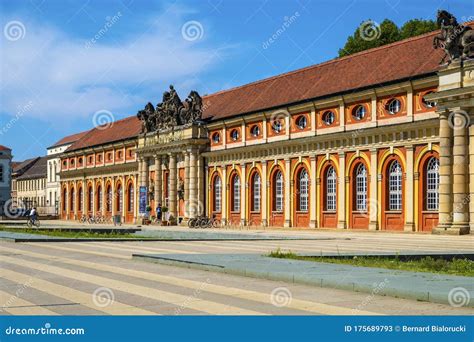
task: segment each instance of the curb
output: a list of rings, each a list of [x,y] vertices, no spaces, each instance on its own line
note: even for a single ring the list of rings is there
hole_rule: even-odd
[[[154,256],[139,254],[132,254],[132,259],[139,261],[155,263],[186,268],[197,269],[253,278],[264,279],[274,281],[281,281],[324,288],[331,288],[384,296],[428,302],[451,305],[449,302],[447,293],[431,293],[428,291],[422,291],[414,289],[406,290],[386,287],[379,289],[375,292],[373,286],[351,282],[343,283],[321,278],[307,278],[293,274],[272,273],[264,271],[250,271],[240,268],[233,268],[220,265],[211,264],[181,260],[158,256]],[[463,307],[474,307],[474,298],[470,298],[468,303]]]

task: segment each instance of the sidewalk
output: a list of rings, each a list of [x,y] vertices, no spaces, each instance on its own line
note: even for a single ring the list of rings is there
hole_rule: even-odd
[[[440,274],[392,270],[336,264],[272,258],[260,255],[250,254],[203,254],[199,255],[181,254],[133,254],[134,259],[181,267],[199,269],[257,278],[289,282],[315,286],[341,289],[369,293],[369,296],[382,295],[453,305],[452,303],[458,303],[460,293],[465,306],[474,307],[474,281],[472,277],[455,276]]]

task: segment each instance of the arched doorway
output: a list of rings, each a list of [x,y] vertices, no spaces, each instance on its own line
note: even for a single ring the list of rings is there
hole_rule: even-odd
[[[336,169],[332,161],[328,161],[321,170],[321,220],[320,220],[322,228],[337,228],[337,175]]]
[[[231,224],[238,225],[240,224],[241,216],[241,180],[239,175],[235,170],[229,177],[230,184],[229,199],[229,220]]]
[[[271,186],[270,215],[270,226],[284,226],[284,195],[284,177],[282,172],[279,167],[275,167],[271,175]]]
[[[254,226],[261,225],[262,220],[261,196],[262,190],[261,177],[259,172],[255,168],[250,174],[250,180],[249,203],[250,207],[249,218],[249,224]]]
[[[424,155],[420,162],[419,169],[419,192],[418,196],[419,200],[418,204],[419,212],[419,226],[418,230],[424,232],[431,232],[433,228],[438,225],[439,216],[438,212],[439,208],[439,160],[438,155],[434,152],[429,152]]]
[[[368,170],[366,163],[361,159],[353,162],[350,171],[350,185],[349,194],[350,198],[349,205],[350,218],[349,227],[355,229],[368,229],[370,218],[370,208],[368,198],[369,191]]]
[[[384,162],[383,175],[384,179],[382,189],[382,229],[387,230],[404,230],[404,191],[403,168],[400,159],[396,156],[391,156]]]
[[[295,171],[294,184],[293,188],[295,189],[294,198],[294,211],[293,209],[294,226],[299,227],[309,227],[309,220],[310,198],[310,185],[309,172],[305,166],[299,166]]]

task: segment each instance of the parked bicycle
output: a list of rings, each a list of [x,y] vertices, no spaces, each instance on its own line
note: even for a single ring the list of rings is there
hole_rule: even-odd
[[[216,217],[210,218],[206,216],[197,216],[199,217],[189,219],[188,223],[188,227],[191,228],[216,228],[220,226],[220,219],[219,221]]]

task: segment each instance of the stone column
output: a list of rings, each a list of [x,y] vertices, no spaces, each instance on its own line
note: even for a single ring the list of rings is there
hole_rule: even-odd
[[[440,176],[439,193],[439,221],[438,228],[443,230],[449,227],[452,221],[452,173],[452,130],[448,121],[448,112],[441,112],[440,115],[440,168],[439,172]]]
[[[106,203],[107,199],[106,178],[103,178],[102,181],[102,205],[101,212],[102,217],[105,217],[106,209],[107,205]]]
[[[248,185],[247,183],[246,170],[246,166],[245,164],[241,164],[241,190],[240,201],[241,223],[242,225],[246,225],[247,221],[246,212],[247,214],[247,207],[246,202],[247,204],[247,198],[246,194]]]
[[[185,207],[184,213],[185,219],[189,219],[188,205],[189,207],[189,192],[190,172],[190,159],[188,150],[183,152],[184,156],[185,173],[184,186],[184,209]]]
[[[92,190],[93,188],[92,195],[92,216],[95,217],[96,213],[97,201],[96,196],[97,192],[96,179],[93,179]]]
[[[205,211],[204,207],[205,205],[205,186],[204,182],[207,177],[203,177],[204,173],[204,161],[203,157],[199,154],[197,158],[197,186],[198,200],[200,204],[200,208],[199,208],[202,212],[198,214],[203,214]]]
[[[112,197],[111,202],[112,200],[111,207],[111,214],[113,217],[116,213],[117,209],[116,207],[117,199],[116,184],[115,177],[112,177],[112,186],[111,184],[112,190]]]
[[[370,159],[370,183],[369,192],[370,190],[368,207],[369,211],[369,229],[374,231],[379,229],[378,221],[378,210],[380,206],[378,196],[377,170],[378,166],[377,153],[377,149],[372,149]]]
[[[453,203],[453,220],[452,229],[462,234],[466,234],[469,229],[469,213],[468,209],[469,205],[468,179],[468,152],[468,142],[467,127],[464,125],[456,126],[455,124],[453,131],[454,138],[453,141]],[[465,115],[459,110],[454,112],[454,122],[465,122]]]
[[[190,151],[189,162],[189,202],[188,213],[190,218],[195,218],[198,214],[198,207],[199,205],[197,195],[197,183],[196,185],[197,177],[197,151],[193,149]]]
[[[284,197],[285,201],[284,216],[285,220],[284,223],[284,227],[291,227],[291,200],[292,196],[291,189],[291,179],[292,177],[290,173],[291,173],[291,162],[290,158],[286,158],[285,161],[285,188]],[[289,127],[287,127],[288,131]]]
[[[316,216],[316,203],[318,202],[316,196],[317,196],[316,191],[316,174],[317,172],[316,167],[317,169],[316,160],[316,155],[312,155],[310,159],[310,164],[311,168],[310,173],[310,228],[315,228],[317,227]]]
[[[413,146],[406,146],[406,168],[405,173],[406,177],[405,184],[405,222],[404,231],[414,231],[414,150]]]
[[[269,206],[267,202],[267,194],[269,187],[267,184],[268,183],[267,178],[267,161],[263,159],[262,163],[262,167],[261,192],[261,208],[262,222],[262,226],[268,226],[268,216]]]
[[[169,175],[170,179],[169,200],[169,206],[170,218],[171,224],[176,224],[177,218],[177,162],[175,153],[171,153],[169,157]]]
[[[70,188],[70,184],[71,183],[67,182],[66,189],[66,196],[65,200],[66,204],[66,219],[69,220],[70,220],[70,203],[71,199]]]
[[[469,210],[470,232],[474,232],[474,174],[474,124],[469,127],[469,165],[469,195],[470,193]]]
[[[154,191],[154,196],[155,208],[157,207],[160,202],[163,206],[162,201],[162,163],[161,156],[159,155],[155,155],[155,170]]]
[[[346,192],[345,159],[345,153],[340,151],[339,156],[339,165],[338,186],[337,190],[338,212],[338,223],[337,228],[342,229],[347,229],[346,222],[346,208],[345,204],[346,198]]]

